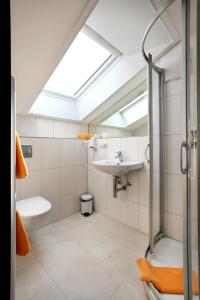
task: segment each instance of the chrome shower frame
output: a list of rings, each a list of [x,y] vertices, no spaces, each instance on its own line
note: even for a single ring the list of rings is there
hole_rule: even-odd
[[[165,193],[165,159],[164,155],[165,143],[164,135],[165,131],[164,126],[164,82],[165,70],[155,65],[152,60],[152,55],[145,53],[144,47],[146,39],[152,27],[169,6],[177,0],[166,0],[160,8],[155,14],[152,20],[148,26],[145,32],[142,45],[142,53],[148,65],[147,71],[148,83],[148,100],[149,105],[148,109],[149,127],[149,141],[150,155],[149,164],[150,168],[149,185],[150,189],[149,194],[149,245],[145,253],[145,257],[149,258],[152,254],[154,250],[154,245],[161,239],[166,236],[165,229],[165,222],[164,205],[165,201],[164,197]],[[192,300],[192,275],[191,242],[191,191],[190,170],[191,160],[190,146],[189,144],[191,135],[190,120],[191,116],[190,111],[190,75],[189,71],[190,61],[190,46],[189,42],[190,34],[190,0],[182,0],[182,59],[183,57],[182,65],[183,91],[183,100],[186,104],[186,117],[185,115],[186,125],[185,131],[186,137],[186,164],[187,166],[184,173],[187,177],[187,182],[186,186],[187,192],[187,196],[184,201],[183,226],[183,256],[184,278],[184,300]],[[153,183],[154,179],[153,168],[153,119],[153,96],[152,75],[152,71],[154,71],[158,74],[159,82],[159,152],[160,166],[159,171],[160,181],[159,185],[160,189],[159,208],[159,216],[160,220],[158,233],[154,236],[153,227]],[[149,298],[158,300],[161,299],[159,293],[151,283],[144,283],[145,290]],[[200,112],[200,106],[197,100],[197,108]],[[200,48],[200,45],[197,43],[197,52]],[[198,118],[198,124],[200,128],[200,122]],[[197,95],[200,94],[197,90]]]

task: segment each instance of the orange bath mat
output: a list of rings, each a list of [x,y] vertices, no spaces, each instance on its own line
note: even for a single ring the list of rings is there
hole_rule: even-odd
[[[152,266],[150,262],[146,259],[139,259],[136,261],[139,269],[140,275],[140,280],[148,282],[151,282],[157,289],[159,291],[162,293],[171,294],[184,294],[184,275],[183,268],[163,267],[156,267]],[[193,293],[197,295],[199,294],[199,289],[198,278],[197,274],[193,271],[192,276],[193,289]]]

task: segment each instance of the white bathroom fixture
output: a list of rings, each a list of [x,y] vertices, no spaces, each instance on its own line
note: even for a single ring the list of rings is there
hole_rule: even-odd
[[[115,176],[120,176],[128,174],[128,173],[136,170],[141,169],[144,167],[144,163],[139,161],[140,162],[130,161],[125,161],[121,162],[114,160],[101,160],[97,161],[93,161],[93,164],[96,168],[97,169],[108,174]]]
[[[40,196],[36,196],[38,197],[34,197],[16,201],[16,208],[19,212],[23,220],[26,229],[33,229],[38,228],[44,225],[48,218],[48,212],[50,211],[51,207],[52,206],[50,202],[44,198]]]

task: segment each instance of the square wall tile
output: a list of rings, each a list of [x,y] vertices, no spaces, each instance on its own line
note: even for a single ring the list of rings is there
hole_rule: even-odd
[[[38,118],[36,118],[36,136],[39,137],[53,137],[53,120]]]
[[[182,93],[182,80],[180,79],[175,79],[177,80],[173,80],[165,83],[165,97],[178,95]]]
[[[37,170],[41,170],[42,162],[42,139],[40,138],[20,138],[21,144],[22,145],[32,145],[32,157],[30,158],[25,158],[25,161],[29,172],[30,171]]]
[[[43,170],[42,173],[42,192],[44,195],[53,196],[59,196],[60,194],[60,169],[58,168],[56,169],[51,169]]]
[[[42,187],[41,174],[41,170],[39,171],[30,171],[27,177],[23,179],[20,179],[20,199],[24,199],[26,198],[33,197],[41,195]]]
[[[108,145],[107,154],[107,159],[115,159],[116,153],[116,152],[121,150],[121,139],[119,138],[115,138],[111,139],[108,139],[107,141]]]
[[[58,168],[60,165],[60,140],[58,139],[43,139],[42,146],[42,169]]]
[[[106,203],[105,203],[107,208],[106,211],[107,211],[106,215],[111,218],[120,222],[120,199],[119,195],[118,198],[112,198],[114,197],[110,195],[106,195]]]
[[[149,211],[147,206],[139,205],[139,230],[141,230],[143,232],[148,234],[149,232]]]
[[[61,208],[60,212],[61,214],[61,218],[64,218],[72,215],[80,211],[80,199],[77,195],[73,193],[74,194],[70,194],[64,195],[61,197]]]
[[[47,193],[49,194],[42,193],[42,197],[43,197],[50,202],[52,206],[47,216],[44,220],[44,222],[43,226],[50,224],[57,221],[61,218],[60,213],[60,196],[54,195]]]
[[[87,176],[88,178],[88,170],[87,166],[81,165],[79,166],[75,166],[75,180],[76,192],[81,194],[87,192],[88,181]]]
[[[54,119],[53,124],[53,137],[56,138],[65,138],[69,137],[69,124],[67,122],[55,121]]]
[[[141,171],[135,171],[131,173],[130,173],[128,177],[131,184],[129,187],[128,185],[125,191],[122,191],[123,197],[127,200],[137,203],[141,202],[140,201],[139,186],[139,182],[140,176],[139,178],[140,172]],[[126,184],[126,180],[124,180],[124,184]]]
[[[19,136],[26,137],[24,136],[30,137],[34,137],[36,135],[35,128],[35,119],[36,118],[32,117],[18,115],[16,117],[16,129]]]
[[[102,214],[106,215],[107,213],[107,195],[104,193],[100,191],[100,192],[98,191],[97,193],[94,189],[93,193],[94,197],[94,210]]]
[[[75,193],[76,188],[75,181],[75,168],[74,166],[70,166],[68,167],[60,168],[60,173],[61,187],[61,191],[60,191],[62,196],[66,194]]]
[[[133,228],[138,229],[139,227],[139,205],[130,201],[124,200],[126,199],[121,199],[121,204],[120,202],[121,210],[121,216],[120,218],[122,223],[127,225]]]
[[[76,140],[74,141],[75,145],[75,165],[82,165],[87,163],[87,144],[83,143],[85,142],[81,140]]]
[[[183,237],[183,218],[180,216],[173,214],[167,213],[165,214],[166,220],[166,227],[167,235],[170,237],[179,241],[182,241]]]
[[[138,148],[138,138],[136,137],[130,137],[128,138],[121,138],[121,149],[124,159],[125,160],[129,160],[138,161],[139,157]]]
[[[73,123],[69,123],[69,133],[68,137],[71,138],[77,138],[77,137],[80,132],[80,124]]]
[[[177,95],[168,97],[165,98],[165,134],[184,134],[185,130],[185,106],[182,99],[181,94]]]
[[[102,193],[106,193],[106,178],[107,178],[106,176],[107,174],[98,170],[94,168],[94,173],[93,171],[94,179],[94,189],[97,191],[101,191]]]
[[[180,168],[180,152],[181,142],[185,140],[184,136],[182,135],[168,135],[170,136],[166,136],[165,143],[166,141],[166,171],[167,173],[181,175]]]
[[[166,174],[166,199],[165,208],[167,212],[183,216],[183,204],[185,200],[186,196],[186,180],[185,176],[179,175]]]
[[[74,143],[74,139],[63,139],[59,142],[61,143],[60,145],[61,167],[69,166],[73,166],[75,164]]]
[[[149,171],[142,170],[140,171],[139,172],[139,200],[140,204],[144,205],[148,205],[149,201]]]

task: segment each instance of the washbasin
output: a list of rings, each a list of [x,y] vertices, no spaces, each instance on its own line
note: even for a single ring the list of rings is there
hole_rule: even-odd
[[[98,161],[93,161],[93,164],[95,167],[97,169],[108,174],[110,174],[114,176],[121,176],[129,173],[135,170],[141,169],[144,167],[144,163],[143,162],[129,161],[125,161],[121,162],[114,160],[100,160]]]

